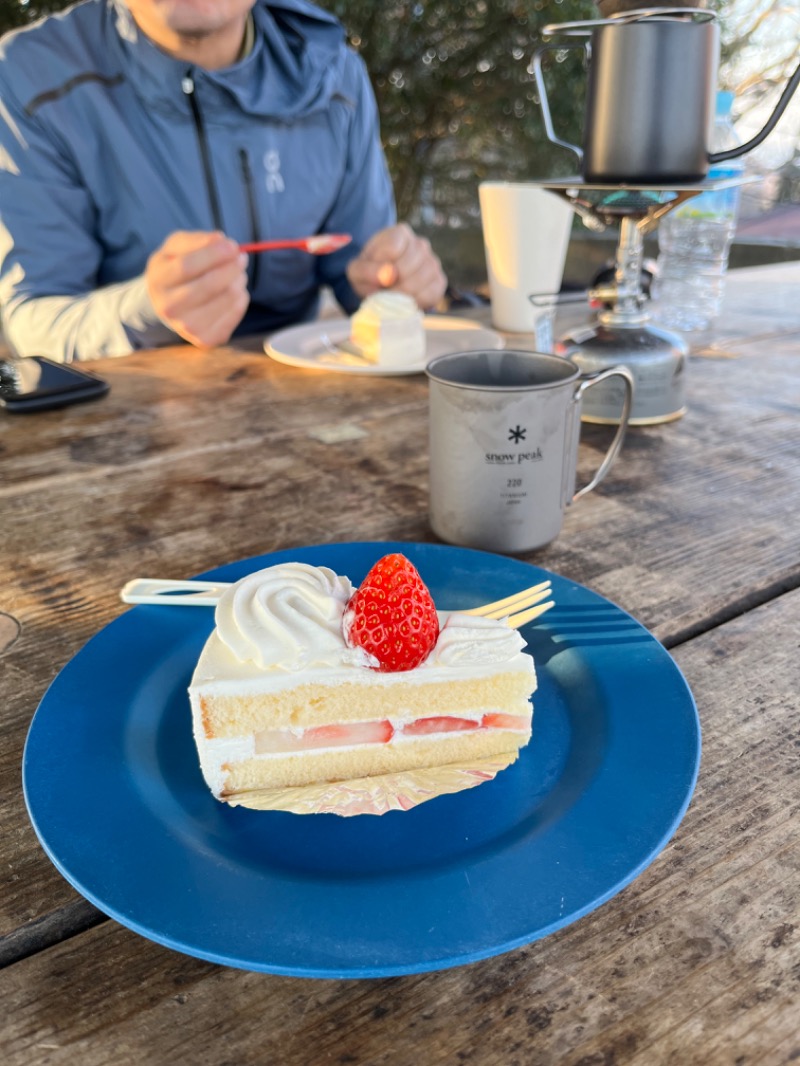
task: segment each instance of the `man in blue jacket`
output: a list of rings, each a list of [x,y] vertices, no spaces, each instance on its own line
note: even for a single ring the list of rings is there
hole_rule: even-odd
[[[392,190],[380,144],[377,109],[363,63],[347,45],[339,22],[306,0],[85,0],[65,12],[6,36],[0,43],[0,302],[5,337],[20,354],[41,354],[69,362],[186,340],[201,347],[224,343],[234,334],[264,332],[315,317],[321,286],[330,286],[343,309],[351,314],[364,296],[385,286],[412,294],[422,308],[432,306],[443,294],[447,282],[430,245],[396,220]],[[243,255],[237,246],[254,241],[327,233],[351,233],[353,244],[326,257],[287,251]]]

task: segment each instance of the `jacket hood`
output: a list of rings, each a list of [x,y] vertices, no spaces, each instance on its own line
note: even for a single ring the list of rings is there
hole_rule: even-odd
[[[0,42],[0,85],[3,81],[3,60],[9,59],[15,79],[8,89],[24,107],[33,110],[70,93],[77,86],[95,81],[112,85],[124,79],[147,105],[162,113],[187,114],[181,84],[188,72],[203,87],[203,111],[227,113],[232,95],[242,112],[287,121],[325,109],[334,94],[341,91],[348,51],[343,28],[333,16],[305,0],[256,0],[253,11],[256,32],[253,50],[243,61],[216,72],[197,69],[162,52],[139,30],[124,0],[83,0],[75,6],[5,35]]]

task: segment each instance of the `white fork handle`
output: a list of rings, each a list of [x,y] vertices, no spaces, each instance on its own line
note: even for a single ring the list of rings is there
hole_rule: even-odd
[[[129,604],[144,604],[178,606],[215,606],[226,589],[230,587],[230,583],[195,580],[183,580],[138,578],[128,581],[119,594],[122,601]],[[488,606],[497,608],[498,603],[503,610],[486,611],[486,606],[458,612],[468,614],[482,614],[486,617],[495,618],[509,617],[509,624],[516,628],[539,616],[553,605],[553,600],[538,607],[531,606],[551,595],[549,579],[537,586]],[[452,611],[439,611],[441,624]],[[518,605],[521,599],[530,610],[520,610]],[[516,609],[513,601],[517,601]]]
[[[183,581],[164,579],[134,579],[126,584],[121,591],[120,595],[123,602],[131,604],[154,604],[212,606],[216,605],[225,589],[230,587],[229,583],[194,580]]]

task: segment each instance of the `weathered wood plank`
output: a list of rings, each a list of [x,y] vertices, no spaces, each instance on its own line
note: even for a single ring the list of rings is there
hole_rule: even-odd
[[[182,575],[240,556],[287,545],[358,537],[431,539],[427,523],[427,411],[423,401],[413,398],[391,413],[375,415],[372,397],[358,415],[350,410],[343,425],[357,428],[364,436],[337,444],[325,444],[310,436],[320,425],[310,412],[305,426],[287,411],[292,425],[259,438],[236,439],[234,426],[229,424],[230,441],[206,451],[195,445],[118,468],[102,463],[87,473],[49,479],[40,492],[34,480],[6,498],[5,547],[11,572],[30,582],[29,570],[55,575],[56,582],[83,571],[88,551],[98,566],[125,553],[127,573],[151,564],[153,555]],[[599,490],[568,511],[562,534],[552,545],[528,558],[613,594],[615,588],[635,593],[624,604],[651,626],[660,621],[674,631],[760,590],[795,585],[800,532],[794,519],[799,444],[792,429],[800,404],[800,387],[777,386],[786,376],[793,341],[784,340],[784,351],[772,351],[773,393],[762,394],[748,385],[755,364],[741,369],[706,361],[693,368],[701,398],[681,423],[631,433],[618,466]],[[609,434],[587,426],[581,457],[581,476],[587,476]],[[673,602],[679,589],[684,604]],[[37,530],[32,552],[31,528]]]
[[[0,558],[0,609],[22,626],[21,634],[3,656],[0,787],[10,799],[0,810],[0,857],[12,873],[0,906],[0,936],[75,901],[74,895],[48,863],[33,836],[19,796],[19,769],[27,726],[40,698],[57,671],[92,634],[121,612],[117,590],[132,576],[188,576],[228,561],[294,545],[347,540],[432,540],[427,521],[427,403],[425,379],[356,377],[284,368],[260,354],[223,349],[208,353],[177,349],[96,364],[113,385],[104,401],[37,416],[0,419],[0,516],[4,545]],[[568,511],[560,538],[529,560],[584,583],[628,609],[670,646],[799,584],[800,526],[796,519],[800,442],[795,431],[800,395],[795,369],[800,332],[762,343],[740,343],[735,359],[692,359],[689,414],[676,424],[631,432],[618,465],[601,488]],[[611,436],[608,429],[586,426],[579,475],[587,478]]]
[[[0,969],[22,959],[44,950],[73,936],[107,921],[106,916],[86,900],[79,898],[60,909],[46,914],[39,918],[19,927],[0,939]]]
[[[6,875],[0,910],[0,948],[6,961],[39,952],[5,970],[0,981],[11,1020],[1,1039],[9,1062],[153,1062],[172,1052],[176,1062],[386,1063],[449,1063],[685,1063],[701,1046],[707,1064],[790,1062],[800,1054],[797,1034],[798,812],[797,596],[800,573],[800,526],[797,521],[800,316],[797,311],[797,265],[730,276],[726,314],[719,330],[699,341],[689,369],[690,414],[676,424],[631,432],[619,464],[601,488],[569,511],[559,540],[529,559],[591,586],[641,618],[675,652],[695,691],[704,721],[704,762],[697,796],[676,839],[647,873],[602,910],[540,944],[450,973],[382,982],[302,982],[219,969],[168,952],[104,920],[64,882],[38,847],[20,796],[19,767],[27,724],[50,679],[87,639],[123,609],[116,596],[123,581],[138,575],[186,576],[234,559],[292,545],[356,539],[431,540],[427,522],[427,404],[424,378],[372,379],[290,370],[254,352],[172,350],[95,366],[113,385],[106,401],[27,419],[0,418],[0,618],[0,856]],[[611,434],[586,426],[579,475],[587,478]]]
[[[272,435],[289,435],[302,448],[309,434],[327,425],[339,425],[372,410],[388,416],[400,416],[406,403],[426,401],[423,377],[385,379],[282,367],[261,354],[226,347],[205,353],[186,347],[101,361],[86,366],[110,381],[111,391],[102,401],[39,414],[10,416],[0,419],[0,501],[9,498],[11,488],[33,489],[52,485],[55,478],[67,478],[71,482],[104,474],[117,474],[140,465],[146,467],[168,456],[197,456],[199,468],[204,454],[236,447],[266,448]]]
[[[800,627],[800,591],[795,591],[687,643],[674,653],[697,698],[704,732],[704,758],[694,800],[671,845],[639,878],[599,910],[549,938],[503,956],[442,973],[375,981],[305,981],[233,971],[179,956],[108,922],[0,973],[0,990],[8,1015],[2,1046],[9,1066],[31,1063],[137,1064],[158,1061],[215,1066],[271,1062],[292,1066],[323,1062],[361,1066],[411,1066],[474,1062],[486,1066],[574,1066],[608,1062],[623,1066],[700,1062],[707,1066],[788,1064],[800,1054],[797,1007],[800,990],[800,850],[797,845],[800,718],[795,643],[783,638]]]

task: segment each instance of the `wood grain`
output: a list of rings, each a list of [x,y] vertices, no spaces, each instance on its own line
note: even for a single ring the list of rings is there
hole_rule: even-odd
[[[0,988],[9,1007],[0,1039],[8,1062],[159,1062],[216,1063],[519,1064],[787,1063],[800,1055],[797,1020],[798,946],[798,587],[800,583],[800,377],[800,265],[732,273],[724,317],[714,334],[698,337],[689,375],[689,414],[674,424],[631,431],[618,463],[601,487],[569,510],[557,541],[525,559],[587,585],[632,613],[673,650],[695,693],[704,727],[704,760],[695,801],[673,842],[645,874],[599,911],[546,940],[497,959],[441,974],[373,982],[309,982],[225,970],[171,953],[107,921],[68,886],[45,856],[28,821],[19,784],[26,730],[39,700],[57,672],[96,631],[120,614],[119,587],[134,576],[187,577],[232,560],[293,546],[354,540],[434,540],[427,523],[427,386],[424,378],[368,378],[292,369],[266,359],[255,344],[200,353],[179,347],[95,364],[113,388],[103,401],[34,416],[0,417],[0,856],[4,873],[0,910]],[[610,430],[586,426],[580,451],[579,481],[590,477],[610,439]]]
[[[675,655],[697,699],[704,732],[703,764],[693,803],[672,842],[650,868],[603,907],[553,936],[503,956],[441,973],[374,981],[310,981],[239,972],[177,955],[108,922],[7,969],[0,976],[0,992],[8,1014],[3,1046],[9,1066],[33,1062],[103,1064],[111,1061],[227,1064],[279,1062],[286,1066],[306,1066],[310,1062],[390,1066],[471,1062],[489,1066],[688,1063],[716,1066],[787,1063],[800,1052],[796,1007],[800,993],[800,857],[795,826],[800,808],[800,699],[792,676],[796,661],[781,637],[800,626],[800,592],[794,592],[686,644]]]

